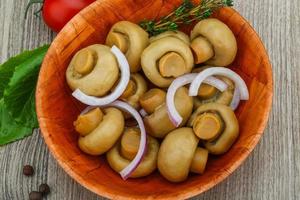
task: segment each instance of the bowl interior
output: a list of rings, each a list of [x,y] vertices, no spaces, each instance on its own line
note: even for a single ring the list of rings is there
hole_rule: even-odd
[[[222,9],[214,16],[228,25],[236,36],[238,44],[238,55],[231,68],[243,77],[248,87],[250,94],[250,100],[241,104],[236,112],[240,125],[240,137],[227,154],[217,157],[210,156],[206,172],[202,175],[191,175],[185,183],[173,184],[165,180],[156,172],[147,177],[139,179],[131,179],[124,181],[107,164],[104,157],[95,157],[86,155],[80,151],[77,145],[78,137],[73,127],[73,122],[84,106],[71,97],[71,91],[65,81],[65,72],[71,58],[79,49],[95,43],[103,43],[110,28],[116,21],[125,20],[138,22],[144,19],[156,19],[167,14],[180,4],[182,0],[168,0],[164,1],[152,0],[104,0],[96,2],[73,18],[57,36],[46,55],[39,77],[36,96],[38,117],[41,129],[46,142],[51,151],[60,164],[74,179],[87,188],[98,194],[112,199],[119,198],[159,198],[170,199],[187,198],[203,192],[220,182],[236,169],[250,153],[259,140],[263,132],[271,105],[272,97],[272,78],[271,67],[263,45],[255,32],[247,22],[235,11],[229,8]],[[189,31],[191,27],[187,27],[184,31]]]

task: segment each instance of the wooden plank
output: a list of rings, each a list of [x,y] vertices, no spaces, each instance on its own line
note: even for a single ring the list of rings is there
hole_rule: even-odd
[[[272,62],[275,87],[275,92],[272,113],[263,138],[245,163],[226,180],[209,191],[192,199],[231,199],[300,199],[300,193],[298,188],[300,184],[300,82],[300,72],[299,68],[300,58],[300,4],[300,0],[275,1],[271,0],[251,1],[235,0],[235,7],[244,17],[250,21],[264,42]],[[60,167],[50,154],[40,134],[36,132],[32,136],[18,142],[0,148],[0,189],[1,199],[7,200],[16,199],[27,199],[29,191],[37,189],[40,183],[46,182],[52,187],[52,193],[47,199],[56,200],[93,199],[103,199],[85,189],[70,178]],[[23,12],[27,1],[17,0],[0,0],[0,63],[24,49],[30,49],[51,41],[55,35],[42,23],[42,20],[33,16],[32,9],[26,21],[23,20]],[[35,175],[31,178],[23,177],[21,168],[25,164],[32,164],[36,169]]]

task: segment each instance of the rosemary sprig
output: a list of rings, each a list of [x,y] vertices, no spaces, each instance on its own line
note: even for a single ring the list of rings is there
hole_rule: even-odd
[[[195,5],[189,0],[183,0],[182,4],[167,16],[163,17],[158,21],[156,22],[153,20],[145,20],[140,22],[140,26],[144,29],[151,35],[156,35],[163,32],[170,30],[177,30],[180,25],[185,24],[189,24],[195,21],[199,21],[203,19],[207,18],[216,10],[220,8],[229,6],[233,6],[233,0],[202,0],[199,5]]]

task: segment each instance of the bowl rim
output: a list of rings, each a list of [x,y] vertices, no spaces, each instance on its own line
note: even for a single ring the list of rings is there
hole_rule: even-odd
[[[230,10],[235,14],[239,15],[254,33],[256,38],[259,40],[259,44],[263,49],[265,54],[266,60],[265,64],[268,69],[266,71],[270,80],[266,85],[269,89],[268,94],[266,101],[266,107],[263,112],[264,116],[259,125],[257,129],[258,130],[258,136],[253,139],[253,141],[246,152],[244,153],[234,161],[232,165],[228,168],[227,173],[223,173],[212,181],[210,181],[206,184],[200,187],[191,187],[187,189],[183,192],[178,195],[174,196],[160,196],[150,197],[148,198],[162,199],[186,199],[200,194],[208,190],[217,185],[224,180],[234,172],[246,159],[253,150],[259,141],[264,132],[264,130],[267,124],[272,106],[273,92],[273,81],[272,68],[269,57],[263,43],[261,39],[257,33],[247,20],[234,9],[232,8],[222,8]],[[41,102],[39,97],[41,92],[37,89],[41,86],[42,80],[40,75],[39,76],[37,84],[36,97],[36,109],[41,132],[44,139],[51,153],[59,164],[64,170],[64,171],[81,185],[87,189],[101,196],[112,199],[141,199],[142,197],[134,196],[136,197],[125,196],[121,196],[106,188],[105,186],[96,186],[92,184],[87,181],[81,176],[73,171],[73,169],[67,164],[69,163],[63,161],[61,156],[57,153],[56,148],[51,138],[50,133],[48,133],[47,127],[41,122],[42,116]],[[40,72],[41,75],[47,59],[52,59],[47,57],[44,60]],[[97,6],[97,1],[86,8],[84,10],[92,6]],[[51,45],[48,51],[52,51],[56,49]],[[75,16],[75,18],[82,13],[82,11]],[[57,36],[53,42],[58,38]]]

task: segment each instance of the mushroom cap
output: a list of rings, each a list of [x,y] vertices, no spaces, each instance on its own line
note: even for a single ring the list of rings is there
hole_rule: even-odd
[[[138,166],[130,176],[130,178],[135,178],[147,176],[155,170],[157,166],[157,157],[159,149],[159,144],[157,140],[148,135],[147,138],[147,151],[144,157],[141,162]],[[126,166],[130,164],[131,161],[125,158],[121,155],[119,150],[120,146],[120,143],[117,143],[114,147],[107,152],[106,157],[109,164],[114,171],[119,172],[123,170]]]
[[[197,109],[192,115],[189,120],[188,125],[193,127],[193,123],[196,117],[200,114],[207,112],[214,112],[220,115],[224,123],[224,128],[222,132],[218,138],[212,141],[208,141],[204,142],[205,148],[212,154],[219,155],[224,153],[227,152],[232,145],[236,140],[239,134],[239,124],[235,114],[231,108],[225,105],[216,103],[207,103],[209,104],[204,104]]]
[[[83,92],[88,95],[97,96],[102,96],[109,92],[114,85],[118,78],[119,74],[119,69],[117,61],[115,57],[111,52],[109,47],[104,45],[96,44],[87,47],[77,52],[71,61],[67,69],[66,74],[66,79],[69,86],[72,90],[79,89]],[[75,67],[76,58],[83,52],[87,50],[93,52],[95,61],[93,68],[88,74],[83,75],[76,72]]]
[[[176,128],[171,121],[168,115],[166,104],[164,103],[155,110],[152,114],[145,117],[144,120],[145,126],[148,134],[152,136],[157,138],[161,138],[165,137],[168,133]],[[180,87],[176,92],[175,97],[175,106],[180,115],[182,116],[183,120],[180,126],[182,126],[186,123],[192,112],[193,106],[193,98],[188,95],[188,89],[184,87]]]
[[[157,163],[159,171],[166,179],[172,182],[179,182],[184,181],[187,177],[189,173],[191,165],[198,143],[199,139],[195,135],[192,129],[184,127],[185,128],[180,128],[176,129],[171,132],[166,136],[161,144],[158,155],[158,161]]]
[[[102,120],[98,126],[90,133],[88,135],[79,138],[78,143],[81,150],[86,153],[92,155],[100,155],[108,151],[117,141],[121,135],[123,131],[124,127],[124,119],[123,115],[121,111],[115,108],[107,108],[104,110],[105,114]]]
[[[147,78],[154,84],[159,87],[168,87],[175,78],[171,77],[167,78],[162,76],[158,70],[157,64],[161,57],[163,57],[167,53],[174,52],[181,56],[185,64],[184,69],[185,73],[189,73],[194,66],[194,62],[192,53],[189,47],[186,43],[181,40],[174,37],[165,37],[152,42],[143,52],[141,58],[141,62],[142,68]]]
[[[167,37],[173,37],[179,39],[188,45],[190,44],[190,40],[189,36],[184,33],[180,31],[168,31],[164,32],[158,35],[154,36],[152,36],[149,40],[150,44],[151,43],[160,39]]]
[[[191,41],[199,36],[204,37],[212,45],[214,52],[214,56],[205,63],[209,65],[220,66],[227,66],[233,62],[237,53],[237,44],[236,39],[233,33],[228,26],[219,20],[214,18],[210,18],[208,19],[204,19],[197,23],[191,32]]]
[[[140,58],[143,51],[147,46],[149,42],[148,35],[148,33],[141,28],[141,27],[134,23],[127,21],[119,21],[113,25],[110,31],[107,36],[106,40],[106,44],[110,46],[115,45],[119,48],[121,42],[116,39],[116,38],[121,37],[120,40],[124,40],[122,41],[127,43],[124,45],[128,46],[120,49],[125,55],[129,63],[131,72],[135,72],[139,71],[140,67]],[[113,35],[115,34],[119,34],[117,36]]]

